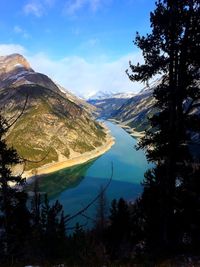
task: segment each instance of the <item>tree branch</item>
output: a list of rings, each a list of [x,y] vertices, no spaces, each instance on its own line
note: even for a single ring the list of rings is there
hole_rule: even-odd
[[[197,99],[193,99],[189,105],[189,108],[188,106],[186,113],[185,111],[185,115],[187,115],[191,112],[189,111],[193,111],[191,110],[198,107],[200,107],[200,103],[198,103],[194,104],[195,101],[197,101]]]
[[[27,93],[24,105],[21,112],[13,122],[7,126],[6,130],[9,130],[17,121],[24,113],[24,111],[25,111],[28,100],[28,95]]]
[[[68,218],[65,217],[65,223],[66,223],[71,220],[75,218],[80,215],[81,215],[91,206],[97,201],[100,196],[101,196],[102,192],[104,193],[106,191],[110,184],[112,180],[113,176],[113,161],[111,164],[111,174],[110,178],[108,182],[99,194],[87,205],[85,207],[74,214],[70,216],[66,217]]]

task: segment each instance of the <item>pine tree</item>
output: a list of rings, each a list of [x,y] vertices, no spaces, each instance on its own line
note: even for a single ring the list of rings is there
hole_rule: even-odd
[[[34,187],[34,193],[33,197],[31,201],[31,234],[32,234],[31,238],[30,251],[33,258],[39,261],[44,260],[49,261],[47,260],[55,261],[64,258],[66,251],[66,239],[65,222],[65,218],[63,210],[62,205],[57,201],[50,206],[49,200],[47,194],[43,195],[39,192],[39,185],[36,179]]]
[[[17,261],[29,260],[40,261],[49,259],[54,260],[64,258],[66,245],[65,224],[65,218],[61,204],[57,200],[54,204],[50,205],[47,196],[42,197],[39,191],[39,186],[36,180],[35,183],[33,199],[28,203],[28,197],[26,192],[24,191],[25,179],[22,179],[21,175],[14,175],[12,169],[13,166],[17,164],[22,164],[23,162],[19,157],[15,149],[7,147],[5,139],[10,127],[4,118],[0,116],[0,266],[2,262],[14,264]],[[30,205],[30,211],[28,208]]]
[[[98,200],[96,210],[97,208],[96,217],[96,221],[95,225],[96,231],[100,234],[98,235],[102,236],[103,232],[105,229],[107,222],[107,218],[108,212],[107,207],[108,209],[106,195],[103,189],[103,187],[100,187],[99,197]]]
[[[118,201],[114,199],[111,204],[110,215],[110,221],[108,229],[108,240],[110,253],[112,258],[115,259],[119,259],[120,257],[124,257],[129,251],[129,246],[128,246],[130,239],[130,212],[129,207],[125,200],[121,198]]]
[[[197,198],[197,193],[199,189],[196,177],[199,172],[199,167],[195,171],[193,167],[194,157],[191,152],[190,145],[193,140],[194,133],[199,133],[200,118],[194,111],[199,106],[200,90],[198,83],[200,76],[200,5],[199,0],[159,0],[156,4],[156,9],[151,14],[151,24],[152,32],[146,36],[140,36],[138,32],[134,43],[143,51],[144,64],[132,65],[130,62],[130,67],[132,72],[129,76],[132,81],[147,81],[152,78],[157,74],[162,74],[162,81],[159,86],[155,89],[154,94],[157,101],[156,106],[159,110],[151,119],[152,128],[145,132],[147,133],[138,146],[147,150],[147,157],[149,161],[154,162],[155,166],[145,174],[144,187],[144,192],[141,199],[141,204],[146,222],[146,240],[149,248],[158,248],[167,251],[179,248],[183,245],[185,236],[192,242],[191,224],[194,217],[195,218],[193,222],[197,225],[197,215],[200,204]],[[178,228],[176,224],[189,215],[189,211],[185,199],[190,200],[190,204],[195,203],[195,210],[192,218],[188,219],[186,223]],[[194,193],[196,197],[192,199]]]
[[[41,223],[39,227],[41,235],[41,240],[38,240],[39,245],[42,247],[42,250],[46,259],[49,260],[56,260],[60,258],[63,254],[64,247],[61,247],[61,245],[64,245],[66,236],[65,233],[65,227],[63,211],[62,205],[57,201],[51,205],[50,206],[49,201],[47,195],[45,195],[44,201],[41,206],[40,209],[41,209],[40,216],[40,220],[39,220]]]
[[[20,175],[13,175],[12,171],[12,167],[16,164],[22,163],[16,152],[13,148],[8,148],[6,144],[5,139],[9,126],[4,118],[0,115],[0,232],[1,254],[1,259],[14,259],[18,255],[19,249],[19,240],[24,241],[24,238],[28,231],[29,225],[29,214],[26,207],[26,203],[27,197],[25,193],[19,190],[19,186],[23,185],[25,181]],[[20,212],[20,217],[15,218],[19,215]],[[23,245],[23,242],[20,244]],[[22,225],[24,226],[22,229]],[[25,235],[26,229],[27,231]]]

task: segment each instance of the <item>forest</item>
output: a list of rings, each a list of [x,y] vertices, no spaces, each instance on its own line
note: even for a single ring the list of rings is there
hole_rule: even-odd
[[[130,61],[127,75],[131,81],[141,81],[147,83],[156,76],[162,77],[162,81],[153,92],[156,100],[155,106],[158,111],[150,119],[151,128],[146,131],[137,148],[145,150],[148,161],[153,163],[153,167],[144,174],[143,187],[143,194],[133,203],[129,203],[122,199],[113,200],[109,209],[106,205],[106,191],[103,187],[95,200],[97,207],[96,218],[92,218],[93,222],[93,228],[87,230],[80,224],[75,225],[73,230],[68,227],[68,223],[71,218],[63,212],[62,204],[57,201],[53,204],[49,203],[48,196],[40,193],[36,181],[32,197],[24,190],[26,182],[21,175],[15,176],[12,171],[12,167],[23,162],[16,150],[6,145],[6,136],[11,126],[4,116],[0,116],[0,266],[24,266],[29,265],[48,266],[87,266],[158,266],[163,262],[167,262],[165,266],[189,266],[189,260],[198,266],[200,259],[200,160],[193,151],[199,151],[200,141],[200,38],[200,0],[157,0],[155,9],[150,15],[151,32],[142,37],[137,31],[134,43],[142,52],[145,63],[134,65]]]

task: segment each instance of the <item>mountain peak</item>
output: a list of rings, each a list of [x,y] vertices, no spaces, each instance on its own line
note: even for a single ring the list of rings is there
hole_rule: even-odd
[[[0,81],[1,79],[0,87],[4,87],[11,84],[12,83],[18,80],[22,78],[20,76],[25,73],[34,73],[34,72],[31,68],[30,64],[29,63],[22,55],[18,54],[12,54],[10,55],[4,56],[0,56]]]
[[[57,87],[49,77],[43,74],[34,71],[31,67],[29,63],[26,59],[26,58],[19,54],[10,54],[12,55],[4,56],[0,57],[0,88],[3,88],[16,87],[20,85],[30,84],[34,85],[38,85],[49,88],[53,90],[58,90],[58,88]]]
[[[23,115],[18,118],[8,133],[6,140],[9,145],[15,147],[22,158],[27,158],[31,161],[39,161],[36,165],[32,162],[26,164],[26,170],[30,169],[34,169],[46,164],[66,160],[70,157],[76,157],[86,152],[91,151],[100,146],[106,141],[106,134],[103,129],[98,123],[94,121],[90,113],[90,106],[79,100],[69,92],[61,91],[58,87],[49,77],[44,74],[33,71],[25,58],[18,54],[0,57],[0,107],[3,111],[4,116],[12,121],[18,116],[23,109],[26,99],[26,95],[28,95],[28,100]]]
[[[114,98],[115,99],[119,98],[124,99],[128,99],[136,95],[134,94],[136,93],[130,92],[116,92],[104,91],[100,91],[90,97],[88,100],[90,101],[91,100],[97,100],[112,99]]]
[[[15,69],[21,67],[27,70],[30,70],[31,68],[29,63],[28,62],[22,55],[16,53],[6,56],[0,56],[0,74],[4,72],[5,73],[7,73],[14,70]]]

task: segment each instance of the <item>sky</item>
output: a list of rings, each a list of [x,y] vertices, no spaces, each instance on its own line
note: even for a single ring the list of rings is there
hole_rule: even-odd
[[[47,75],[62,86],[80,96],[88,97],[99,91],[120,92],[130,91],[136,92],[144,87],[144,84],[130,82],[125,72],[129,65],[129,60],[133,63],[142,62],[142,55],[140,50],[134,46],[133,41],[135,37],[136,31],[144,35],[150,32],[150,21],[149,23],[150,12],[154,10],[155,6],[154,0],[1,0],[0,7],[0,55],[7,55],[13,53],[19,53],[26,57],[35,71],[43,73]]]

